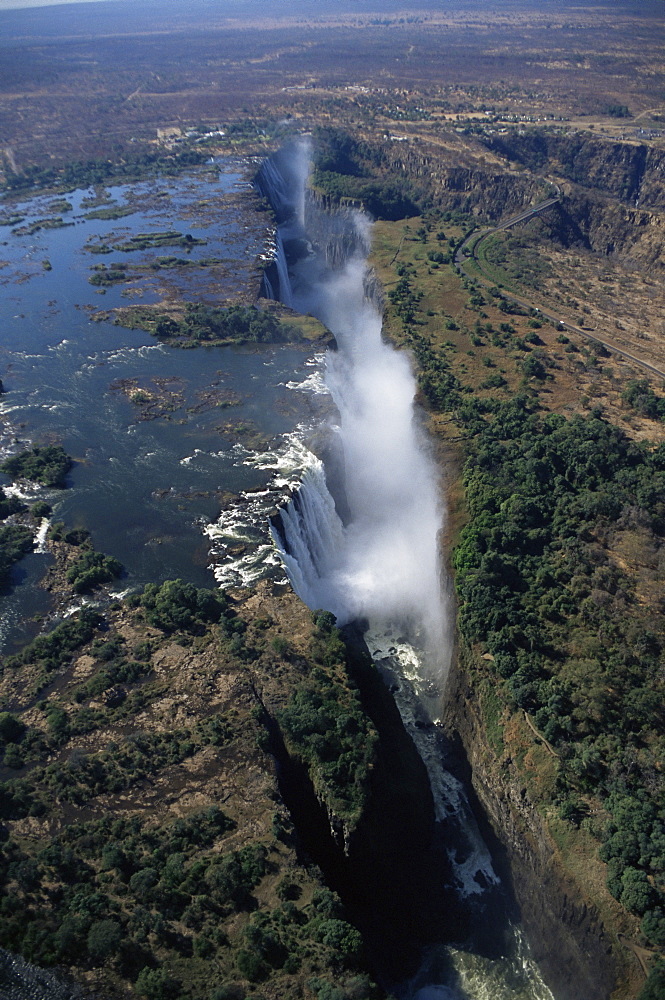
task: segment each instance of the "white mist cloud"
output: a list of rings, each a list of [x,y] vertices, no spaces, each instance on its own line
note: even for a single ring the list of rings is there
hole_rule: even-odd
[[[450,656],[447,605],[442,579],[439,539],[444,513],[440,497],[438,473],[417,420],[414,403],[416,386],[409,359],[381,340],[381,313],[365,296],[366,262],[355,256],[337,271],[321,268],[320,261],[306,261],[296,267],[293,296],[294,308],[317,315],[335,335],[339,349],[328,354],[326,380],[339,413],[338,435],[343,449],[343,468],[334,476],[344,490],[348,513],[343,527],[330,503],[324,476],[308,477],[301,490],[299,516],[291,510],[287,544],[292,556],[285,559],[296,590],[310,606],[332,609],[341,624],[355,618],[368,618],[372,627],[409,635],[424,647],[438,671],[446,670]],[[360,244],[367,244],[367,219],[359,214],[354,222],[364,230]],[[291,165],[291,175],[306,178],[306,172]],[[294,147],[294,156],[306,156],[306,147]],[[303,556],[303,537],[311,555]]]

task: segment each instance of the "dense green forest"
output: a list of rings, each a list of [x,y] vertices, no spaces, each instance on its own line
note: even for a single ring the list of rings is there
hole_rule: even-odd
[[[184,150],[176,153],[154,152],[144,152],[131,156],[125,156],[118,162],[111,159],[78,161],[54,167],[48,166],[29,165],[20,171],[6,170],[4,188],[13,194],[31,193],[36,190],[54,187],[70,190],[104,184],[112,181],[123,183],[165,174],[170,175],[206,162],[210,155],[200,150]]]
[[[665,448],[633,444],[620,430],[596,416],[567,420],[554,414],[543,418],[531,412],[526,397],[493,407],[492,419],[477,430],[464,474],[469,519],[454,556],[460,608],[459,627],[465,639],[489,652],[502,697],[529,713],[560,759],[553,794],[563,817],[574,823],[585,822],[602,841],[600,855],[608,864],[608,888],[626,908],[641,916],[644,935],[655,945],[665,945],[664,895],[658,887],[665,863],[665,832],[660,771],[665,717],[661,660],[665,631],[646,598],[654,573],[630,580],[607,545],[637,557],[659,552],[665,530]],[[603,823],[592,819],[598,798],[609,815]]]
[[[105,987],[114,997],[126,982],[145,1000],[240,1000],[267,982],[279,982],[284,996],[299,996],[303,980],[317,1000],[370,1000],[380,993],[362,970],[362,936],[347,920],[340,899],[325,887],[317,869],[296,864],[293,828],[276,791],[254,804],[256,830],[241,828],[223,804],[206,803],[180,817],[162,806],[147,812],[136,808],[143,791],[212,754],[220,766],[259,768],[275,737],[274,723],[252,693],[256,671],[294,669],[308,678],[284,703],[279,719],[289,753],[302,762],[318,794],[343,816],[358,818],[374,758],[374,738],[349,671],[346,649],[329,614],[314,615],[307,647],[298,646],[272,632],[270,618],[247,621],[221,591],[202,590],[177,580],[145,587],[121,614],[125,627],[130,611],[133,639],[115,629],[113,616],[86,608],[3,663],[3,701],[22,672],[21,707],[0,712],[3,841],[0,846],[0,944],[40,965],[103,972]],[[160,723],[159,706],[172,687],[157,664],[169,648],[196,658],[197,675],[207,689],[219,674],[236,677],[246,693],[223,708],[207,699],[184,725]],[[96,750],[75,750],[82,736],[93,741],[97,733],[107,733]],[[94,665],[83,678],[73,667],[82,656]],[[28,817],[34,832],[26,841],[20,830]]]
[[[380,146],[355,139],[342,130],[331,127],[321,127],[314,130],[315,160],[311,182],[313,187],[335,201],[349,201],[358,203],[375,218],[394,220],[416,215],[421,211],[425,194],[424,188],[405,176],[390,175],[382,171],[385,165]]]

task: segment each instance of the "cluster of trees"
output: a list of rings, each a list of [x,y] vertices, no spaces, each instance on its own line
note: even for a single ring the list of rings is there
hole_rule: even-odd
[[[203,725],[189,729],[177,729],[167,733],[137,733],[108,750],[95,754],[78,756],[75,761],[53,763],[31,773],[31,782],[39,791],[77,805],[83,805],[99,795],[116,794],[127,790],[138,782],[168,766],[180,763],[209,745],[221,745],[225,742],[226,730],[222,719],[211,718]]]
[[[317,794],[351,825],[360,818],[369,790],[371,772],[376,756],[378,737],[362,708],[360,696],[348,673],[346,665],[347,650],[335,625],[335,617],[330,612],[314,612],[315,629],[311,649],[312,660],[328,668],[325,672],[314,668],[307,678],[292,694],[287,705],[277,716],[289,753],[306,764]]]
[[[66,578],[76,593],[87,593],[95,587],[119,577],[123,572],[123,566],[118,560],[89,548],[82,554],[66,572]]]
[[[19,524],[11,524],[0,527],[0,581],[8,577],[11,567],[25,555],[32,551],[34,543],[33,532],[29,527]]]
[[[641,536],[658,552],[665,532],[665,447],[631,442],[624,433],[595,414],[585,419],[535,415],[525,395],[504,403],[491,402],[467,424],[475,436],[464,473],[470,519],[455,551],[461,630],[466,642],[490,652],[498,689],[506,703],[532,714],[536,725],[560,756],[554,795],[565,818],[581,823],[593,798],[600,798],[611,819],[598,830],[589,816],[586,821],[603,843],[600,856],[608,862],[608,888],[629,910],[643,917],[642,930],[651,943],[665,945],[664,896],[658,886],[665,862],[665,828],[662,811],[662,777],[659,770],[665,719],[661,659],[665,643],[665,630],[636,597],[633,584],[611,554],[610,541]]]
[[[5,460],[0,466],[0,470],[13,479],[23,478],[46,486],[57,487],[64,487],[66,475],[72,465],[72,460],[61,446],[48,445],[44,446],[35,445]]]
[[[86,969],[106,967],[133,984],[134,992],[147,1000],[199,998],[212,980],[221,985],[204,995],[224,1000],[246,996],[248,988],[277,976],[303,975],[320,1000],[366,1000],[377,995],[376,986],[357,970],[362,957],[361,935],[346,919],[339,897],[321,886],[303,900],[298,868],[279,877],[281,858],[292,835],[279,812],[268,834],[229,848],[224,841],[236,829],[233,820],[217,806],[196,810],[179,819],[109,811],[108,796],[132,794],[137,782],[153,779],[209,746],[235,755],[250,718],[231,713],[213,715],[174,730],[153,730],[118,739],[95,754],[61,752],[81,730],[81,715],[97,729],[112,721],[80,705],[122,685],[150,687],[151,656],[160,643],[158,637],[136,643],[89,616],[82,625],[101,626],[98,633],[69,620],[48,636],[39,637],[19,658],[27,663],[60,652],[64,661],[84,648],[97,663],[86,681],[62,685],[56,697],[38,703],[47,718],[46,734],[10,712],[0,713],[0,749],[22,748],[35,766],[0,787],[5,836],[0,842],[0,944],[36,963]],[[306,697],[285,707],[293,745],[305,748],[313,774],[323,773],[330,798],[346,783],[356,796],[367,784],[363,755],[369,768],[373,735],[359,707],[357,693],[346,675],[346,651],[331,614],[316,614]],[[171,580],[132,601],[137,621],[146,620],[170,636],[212,630],[224,648],[240,629],[232,608],[220,593],[202,590]],[[62,803],[71,817],[54,835],[27,842],[12,833],[12,821],[27,816],[59,816]],[[91,818],[83,823],[72,818],[82,806]],[[345,775],[325,771],[341,762],[347,767]],[[343,799],[339,808],[355,809],[354,801]]]
[[[534,238],[524,234],[505,231],[493,235],[479,243],[477,250],[484,262],[501,273],[501,278],[508,284],[515,282],[534,289],[539,289],[542,279],[551,275],[551,267],[538,253],[533,252]],[[503,310],[514,305],[508,300],[502,297],[499,306]]]
[[[233,850],[224,841],[233,830],[232,820],[218,809],[206,809],[175,821],[153,814],[117,815],[139,799],[139,782],[170,781],[181,765],[206,749],[241,760],[248,749],[256,756],[266,744],[264,731],[246,707],[189,721],[175,729],[137,729],[138,718],[164,691],[164,680],[151,669],[154,652],[164,641],[214,647],[216,664],[240,664],[266,658],[302,659],[304,686],[283,709],[283,731],[291,752],[302,760],[321,796],[352,826],[368,793],[376,738],[349,673],[346,650],[330,613],[316,614],[309,653],[303,657],[276,635],[271,642],[269,618],[250,625],[238,616],[232,599],[177,580],[149,586],[126,603],[136,626],[150,625],[150,637],[139,641],[112,630],[100,614],[85,609],[5,662],[5,670],[22,669],[32,695],[29,714],[0,712],[0,749],[4,765],[17,773],[0,784],[0,887],[0,944],[34,962],[83,969],[106,967],[147,1000],[203,997],[204,983],[221,983],[209,996],[243,998],[251,987],[277,977],[301,976],[320,1000],[363,1000],[376,994],[374,984],[356,971],[362,958],[361,935],[346,919],[338,897],[323,888],[311,895],[317,874],[292,868],[278,880],[283,859],[292,849],[292,830],[281,807],[263,837],[234,837]],[[94,570],[87,532],[55,524],[51,536],[82,549],[77,569]],[[13,825],[29,816],[42,818],[44,831],[58,828],[58,834],[24,841]],[[81,735],[111,728],[101,750],[89,754],[80,744]],[[85,652],[94,660],[89,674],[82,680],[65,671]],[[59,682],[40,700],[40,685],[52,684],[56,670]],[[301,878],[308,886],[302,902]],[[83,811],[89,822],[74,821]]]
[[[140,967],[156,968],[154,952],[158,943],[191,953],[192,940],[177,933],[172,921],[198,926],[201,911],[212,920],[237,908],[234,896],[240,899],[256,885],[265,871],[265,849],[261,845],[223,856],[212,849],[234,824],[218,807],[213,806],[167,824],[150,825],[137,816],[70,824],[35,854],[28,854],[14,841],[5,842],[0,853],[0,878],[6,890],[0,905],[0,940],[5,947],[22,952],[29,960],[44,964],[101,965],[114,957],[134,980]],[[48,885],[51,907],[40,906],[41,887]],[[31,920],[26,934],[26,914]],[[198,863],[188,864],[195,855]]]
[[[93,272],[89,278],[89,283],[97,287],[109,287],[113,285],[127,281],[129,277],[127,273],[128,264],[119,261],[107,266],[104,264],[95,265]]]
[[[144,608],[144,615],[147,622],[167,633],[182,631],[196,634],[203,632],[210,623],[218,623],[229,611],[228,601],[221,591],[196,587],[179,579],[168,581],[162,584],[148,584],[136,600]],[[230,617],[236,617],[231,611]]]
[[[21,512],[26,509],[25,505],[15,496],[8,496],[4,490],[0,487],[0,520],[4,520],[13,514]]]
[[[100,614],[92,608],[84,607],[80,611],[57,626],[49,633],[39,636],[23,648],[21,652],[5,659],[5,669],[15,669],[27,664],[35,664],[47,672],[52,672],[71,662],[74,653],[93,638],[95,631],[101,620]]]
[[[156,316],[152,313],[135,317],[137,323],[159,338],[167,340],[207,341],[241,343],[282,343],[300,339],[300,334],[295,328],[283,323],[271,313],[261,311],[253,307],[236,305],[225,308],[209,306],[202,303],[187,303],[184,316],[178,319],[168,316]]]
[[[48,532],[49,539],[53,541],[61,541],[76,547],[80,547],[81,552],[66,572],[66,579],[76,593],[87,593],[99,585],[120,577],[124,571],[122,564],[113,557],[107,556],[93,549],[88,530],[81,528],[68,530],[63,522],[58,521],[52,524]]]
[[[643,380],[630,380],[622,394],[622,400],[632,408],[642,415],[655,420],[665,420],[665,397],[658,397],[646,379]]]

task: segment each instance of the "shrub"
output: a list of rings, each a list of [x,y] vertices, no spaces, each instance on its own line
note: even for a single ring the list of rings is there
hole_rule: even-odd
[[[25,505],[16,497],[12,496],[7,496],[4,490],[0,488],[0,520],[4,520],[12,514],[19,512],[25,509]]]
[[[33,549],[34,544],[32,531],[23,525],[10,524],[0,529],[0,578],[6,577],[12,565]]]
[[[118,922],[109,918],[92,923],[87,938],[88,951],[94,962],[102,962],[118,952],[122,942],[122,931]]]
[[[360,933],[351,925],[340,919],[331,918],[322,921],[318,926],[317,935],[318,940],[328,947],[333,949],[343,964],[352,964],[359,959],[362,949],[362,939]]]
[[[163,585],[148,584],[143,592],[142,601],[147,622],[167,632],[184,631],[199,631],[207,623],[216,623],[220,621],[228,604],[222,592],[196,588],[191,584],[178,580],[166,581]]]
[[[653,909],[646,911],[642,919],[641,928],[642,932],[648,940],[658,947],[665,947],[665,913],[662,907],[657,907]]]
[[[149,1000],[171,1000],[177,996],[180,991],[181,985],[179,981],[171,976],[163,969],[152,969],[144,968],[139,974],[136,981],[135,988],[138,995]]]
[[[42,501],[37,501],[30,509],[31,516],[37,519],[48,518],[52,512],[51,506],[47,503]]]
[[[19,743],[25,734],[26,728],[25,724],[13,714],[5,711],[0,713],[0,740],[6,743]]]
[[[658,961],[651,970],[645,984],[639,994],[637,1000],[661,1000],[665,995],[665,961]]]
[[[70,568],[66,574],[67,581],[72,584],[75,593],[83,593],[89,591],[99,584],[107,582],[121,575],[123,568],[122,564],[116,559],[90,549],[83,554]]]
[[[259,982],[265,979],[268,975],[270,970],[268,966],[258,954],[243,949],[238,952],[236,959],[237,966],[241,974],[252,982]]]

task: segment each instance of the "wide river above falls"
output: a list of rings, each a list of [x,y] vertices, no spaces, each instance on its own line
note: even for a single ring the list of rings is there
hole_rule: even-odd
[[[99,315],[118,307],[178,298],[215,304],[239,294],[251,302],[260,283],[259,268],[268,237],[267,218],[253,211],[242,164],[224,161],[217,171],[200,171],[175,179],[160,179],[100,190],[73,191],[64,196],[41,196],[3,209],[0,230],[0,370],[6,392],[0,399],[0,446],[3,457],[27,443],[59,443],[76,459],[65,490],[27,489],[26,499],[46,499],[54,508],[53,519],[90,530],[94,547],[119,559],[128,571],[118,590],[176,577],[204,586],[246,583],[265,568],[267,532],[254,531],[252,524],[300,474],[296,427],[313,421],[321,399],[316,390],[318,364],[309,345],[180,349],[165,346],[143,331],[124,328]],[[0,602],[0,640],[4,652],[39,628],[30,618],[54,612],[53,598],[37,583],[51,557],[36,551],[17,566]],[[124,250],[133,236],[172,230],[205,242],[185,250],[177,246]],[[98,262],[125,262],[129,281],[101,289],[89,282]],[[163,264],[168,254],[186,260],[188,266]],[[114,249],[111,255],[93,252],[102,243]],[[101,210],[118,218],[93,218]]]

